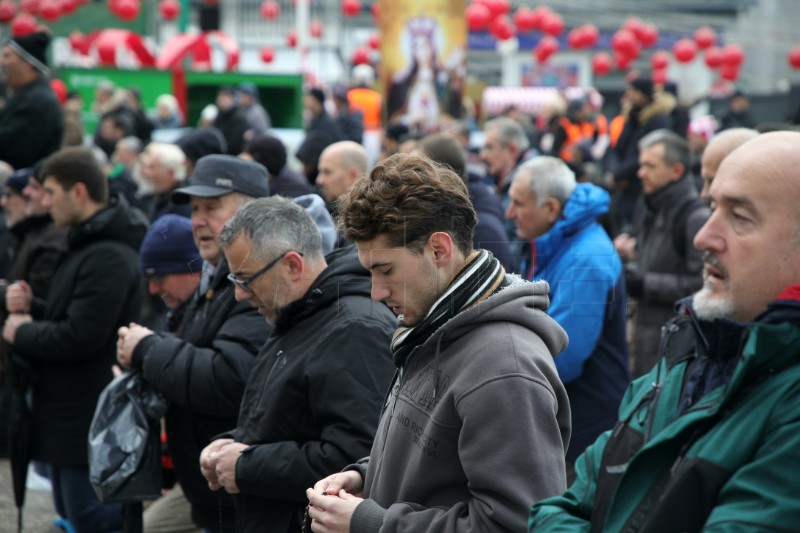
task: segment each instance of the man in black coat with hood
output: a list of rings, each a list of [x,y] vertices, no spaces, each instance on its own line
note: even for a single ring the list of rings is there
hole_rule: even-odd
[[[0,160],[6,161],[16,169],[31,167],[60,148],[64,132],[63,110],[47,80],[49,71],[45,54],[51,36],[41,31],[24,36],[13,37],[5,43],[0,58],[0,65],[5,73],[6,83],[12,94],[5,107],[0,113]]]
[[[6,294],[6,305],[10,315],[3,328],[3,339],[12,345],[14,353],[32,364],[36,377],[32,387],[33,407],[32,458],[49,465],[56,509],[80,532],[103,532],[119,530],[122,524],[121,504],[101,504],[90,485],[88,467],[88,433],[98,397],[112,376],[117,328],[137,319],[141,306],[141,280],[138,268],[137,250],[146,231],[146,221],[141,213],[128,207],[123,199],[108,200],[107,180],[91,152],[83,148],[68,148],[51,155],[44,164],[40,175],[44,177],[45,201],[55,224],[68,228],[68,248],[55,273],[46,301],[32,297],[30,286],[23,282],[10,285]]]
[[[370,301],[370,274],[360,265],[353,246],[323,256],[320,232],[304,209],[287,198],[273,197],[254,201],[243,208],[224,226],[221,245],[229,262],[237,300],[249,302],[275,329],[260,352],[245,390],[236,429],[212,442],[201,454],[200,466],[212,489],[222,488],[236,496],[237,531],[299,532],[306,500],[304,489],[327,471],[339,471],[353,459],[370,450],[384,396],[394,370],[386,351],[397,320],[385,305]]]

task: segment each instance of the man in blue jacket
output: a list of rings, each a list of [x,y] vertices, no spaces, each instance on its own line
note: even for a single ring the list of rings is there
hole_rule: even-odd
[[[567,472],[579,454],[604,431],[611,428],[616,420],[617,408],[630,378],[625,330],[626,320],[625,278],[622,274],[621,262],[609,237],[596,220],[609,209],[609,194],[602,189],[589,183],[576,184],[574,174],[559,158],[540,156],[522,164],[514,176],[509,192],[511,200],[506,212],[507,217],[515,221],[520,239],[531,242],[532,251],[520,272],[530,280],[544,279],[549,283],[551,304],[547,312],[569,333],[569,345],[555,360],[559,376],[565,385],[570,402],[573,422],[572,438],[567,453]]]

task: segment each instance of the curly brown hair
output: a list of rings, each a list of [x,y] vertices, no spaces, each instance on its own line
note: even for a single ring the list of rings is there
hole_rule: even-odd
[[[369,175],[358,179],[349,192],[340,197],[338,222],[340,230],[346,239],[354,241],[369,241],[386,234],[390,247],[404,247],[415,253],[420,253],[431,234],[442,231],[449,234],[460,251],[466,255],[471,252],[474,228],[477,222],[477,217],[464,182],[456,173],[426,157],[406,154],[396,154],[379,162]]]

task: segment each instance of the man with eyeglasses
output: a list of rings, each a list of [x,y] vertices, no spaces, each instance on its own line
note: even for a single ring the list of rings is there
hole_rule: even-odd
[[[268,196],[268,178],[264,166],[227,155],[211,155],[200,158],[187,185],[172,192],[174,203],[191,203],[192,234],[203,264],[197,266],[201,274],[199,286],[188,306],[177,334],[157,333],[136,324],[120,328],[117,357],[122,366],[140,369],[149,383],[171,402],[166,415],[166,430],[177,479],[192,507],[192,519],[196,525],[210,531],[232,531],[234,527],[233,499],[225,493],[211,493],[197,466],[201,450],[217,435],[235,426],[243,391],[258,350],[268,337],[271,329],[247,302],[235,302],[233,286],[228,279],[229,268],[220,247],[220,230],[239,208],[257,198]],[[145,513],[145,532],[149,529],[154,514],[158,502]]]
[[[251,304],[275,329],[260,352],[245,391],[238,422],[233,430],[211,443],[202,453],[199,465],[213,490],[223,488],[236,496],[237,531],[300,532],[306,498],[304,488],[331,471],[337,471],[369,452],[385,393],[394,369],[386,350],[397,322],[388,307],[370,300],[370,275],[360,264],[352,246],[323,255],[321,236],[313,220],[302,207],[288,199],[277,196],[255,201],[242,208],[223,228],[221,242],[231,270],[237,300]]]

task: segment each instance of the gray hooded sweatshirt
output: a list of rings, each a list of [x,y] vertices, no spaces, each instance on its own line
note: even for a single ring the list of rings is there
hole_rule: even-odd
[[[529,283],[511,275],[512,285],[451,319],[410,355],[388,395],[370,455],[352,467],[364,476],[364,501],[358,505],[352,517],[350,532],[436,532],[525,531],[530,504],[547,497],[560,494],[566,489],[564,458],[570,434],[570,410],[567,396],[552,359],[567,346],[567,333],[544,312],[549,304],[547,282]]]

